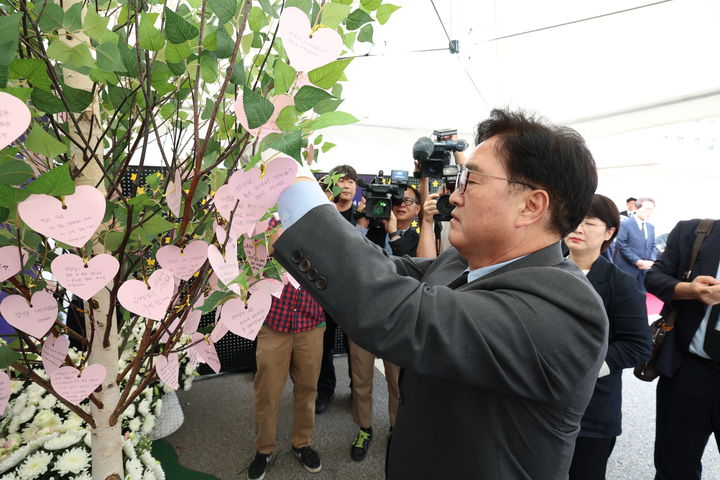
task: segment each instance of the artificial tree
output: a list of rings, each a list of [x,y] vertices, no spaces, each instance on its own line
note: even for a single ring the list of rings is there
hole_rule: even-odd
[[[253,202],[242,195],[247,184],[262,182],[271,165],[286,156],[301,164],[333,147],[315,131],[357,121],[352,115],[337,110],[342,102],[342,84],[355,42],[372,42],[374,23],[384,24],[397,7],[378,0],[286,0],[186,0],[177,2],[129,0],[63,1],[2,0],[0,8],[0,91],[13,96],[0,98],[0,113],[29,110],[32,121],[0,118],[0,140],[8,138],[0,154],[0,219],[7,227],[0,230],[0,247],[13,247],[0,262],[10,263],[14,254],[21,267],[4,281],[1,289],[11,297],[21,296],[31,310],[36,292],[54,292],[59,312],[45,333],[27,333],[21,311],[14,320],[18,335],[0,350],[0,366],[16,378],[30,379],[54,394],[92,429],[93,479],[124,479],[119,418],[145,387],[155,380],[160,362],[164,370],[175,354],[192,356],[195,361],[210,361],[207,345],[228,331],[221,318],[212,335],[186,328],[202,312],[246,306],[266,290],[283,277],[279,264],[255,258],[267,235],[261,225],[247,228],[247,219],[266,220],[273,210],[264,202]],[[122,292],[134,281],[143,281],[152,296],[162,288],[152,275],[163,261],[157,251],[172,244],[180,250],[173,261],[183,263],[186,249],[203,248],[221,253],[221,262],[239,261],[236,278],[212,281],[210,263],[203,260],[189,277],[165,277],[162,289],[173,283],[169,298],[151,299],[163,312],[158,317],[131,303],[140,297]],[[64,334],[78,342],[85,354],[76,362],[67,354],[53,369],[76,367],[79,374],[101,364],[106,373],[99,387],[90,393],[88,409],[51,378],[38,374],[40,353],[47,343]],[[38,214],[38,209],[55,208],[46,195],[58,199],[58,218],[74,208],[97,212],[96,197],[79,195],[89,187],[100,193],[98,204],[104,204],[102,219],[87,241],[63,241],[72,221],[46,228],[53,220]],[[127,322],[145,324],[137,352],[122,372],[117,361],[127,343],[118,331]],[[75,253],[88,269],[106,261],[94,276],[75,281],[59,273],[62,262],[75,262]],[[70,296],[89,284],[100,287],[79,305]],[[131,193],[122,191],[121,180],[134,165]],[[71,328],[65,320],[82,315],[86,328]],[[142,172],[148,163],[164,167],[162,174]],[[70,205],[71,199],[83,199],[85,206]],[[110,265],[109,255],[117,261],[117,273]],[[7,107],[19,99],[23,107]]]

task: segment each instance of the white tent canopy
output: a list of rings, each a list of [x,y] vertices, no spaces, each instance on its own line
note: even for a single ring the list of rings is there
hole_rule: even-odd
[[[614,0],[592,1],[562,0],[394,0],[401,7],[385,26],[375,26],[375,44],[349,65],[342,109],[362,119],[357,125],[330,129],[325,136],[338,146],[320,157],[319,168],[328,169],[339,163],[349,163],[363,173],[373,173],[380,169],[412,169],[411,147],[416,139],[442,127],[457,127],[465,139],[472,140],[472,127],[495,106],[518,107],[538,112],[551,121],[575,127],[589,141],[601,173],[600,191],[622,204],[626,196],[654,196],[658,204],[655,221],[661,231],[667,231],[679,218],[718,216],[716,202],[720,188],[720,140],[716,143],[718,120],[695,121],[720,117],[720,63],[715,60],[720,41],[720,3],[716,0],[668,0],[662,1]],[[447,39],[460,40],[460,54],[450,54]]]

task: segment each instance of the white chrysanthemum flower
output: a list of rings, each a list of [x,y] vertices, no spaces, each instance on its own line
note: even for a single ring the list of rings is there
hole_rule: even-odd
[[[0,463],[0,472],[4,472],[14,467],[27,457],[26,456],[33,450],[29,445],[24,445],[18,449],[9,456],[4,458]]]
[[[126,410],[122,413],[122,418],[129,418],[134,417],[136,412],[136,408],[134,404],[130,404]]]
[[[192,375],[195,370],[195,366],[191,363],[193,362],[187,362],[184,369],[185,375]]]
[[[52,454],[42,451],[35,453],[27,458],[27,460],[18,468],[17,473],[18,477],[23,480],[32,480],[37,478],[46,472],[52,459]]]
[[[72,480],[92,480],[92,476],[87,472],[83,472],[82,474],[74,477],[73,478]]]
[[[79,430],[83,430],[85,426],[85,422],[80,416],[73,412],[71,412],[66,420],[63,422],[62,427],[65,431]]]
[[[139,404],[137,408],[138,413],[144,416],[148,415],[150,412],[150,405],[149,401],[145,400],[144,400],[139,403]]]
[[[53,469],[62,475],[65,475],[69,473],[78,474],[89,466],[90,460],[89,452],[82,447],[76,447],[62,453],[55,462]]]
[[[16,380],[11,380],[11,386],[10,393],[13,394],[18,393],[23,388],[23,384],[24,382]]]
[[[75,431],[70,431],[59,436],[46,442],[43,446],[44,449],[49,450],[62,450],[67,448],[75,444],[81,440],[85,432],[81,431],[73,430]]]
[[[59,417],[52,412],[50,409],[45,409],[38,412],[33,419],[32,423],[40,428],[55,428],[59,427],[62,423]]]
[[[192,385],[193,377],[188,377],[183,383],[183,389],[184,391],[188,391],[191,387]]]
[[[157,480],[165,480],[165,475],[161,465],[159,461],[153,457],[149,451],[147,451],[140,455],[140,458],[146,467],[153,472],[153,477]]]
[[[28,402],[34,404],[39,402],[42,396],[43,396],[48,392],[44,388],[39,385],[35,383],[32,383],[27,387],[26,392],[28,396]]]
[[[144,470],[141,461],[137,458],[132,458],[127,460],[125,466],[125,470],[126,478],[133,479],[140,479]]]
[[[157,480],[157,479],[153,471],[148,469],[149,470],[146,470],[142,478],[142,480]]]
[[[46,395],[46,396],[42,398],[38,404],[38,407],[42,409],[52,409],[57,403],[58,402],[56,397],[52,395]]]
[[[145,419],[142,425],[141,430],[142,433],[149,434],[155,425],[155,416],[149,415],[148,415]]]
[[[142,424],[140,418],[136,417],[133,418],[133,419],[129,421],[128,427],[130,431],[134,432],[139,430]]]
[[[154,393],[152,388],[148,388],[144,390],[143,394],[146,400],[151,401],[152,401]]]
[[[28,405],[20,412],[18,416],[18,420],[20,424],[30,421],[35,416],[36,408],[34,405]]]
[[[15,400],[13,405],[8,414],[17,415],[24,410],[27,405],[28,397],[27,393],[21,393]]]
[[[158,399],[155,405],[154,410],[154,414],[157,416],[159,416],[161,412],[162,408],[162,403],[163,403],[162,399]]]
[[[4,480],[19,480],[17,476],[12,472],[8,472],[10,473],[5,473],[2,478]]]

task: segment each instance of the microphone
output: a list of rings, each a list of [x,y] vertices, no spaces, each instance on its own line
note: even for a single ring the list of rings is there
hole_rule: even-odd
[[[367,188],[369,184],[366,183],[362,178],[358,178],[356,182],[356,185],[362,188]]]
[[[430,158],[434,150],[434,143],[431,138],[426,137],[422,137],[417,140],[413,146],[413,159],[420,161],[424,161]]]

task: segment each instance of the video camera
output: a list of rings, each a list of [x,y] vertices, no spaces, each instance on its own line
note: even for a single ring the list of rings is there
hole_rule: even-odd
[[[445,129],[443,130],[435,130],[432,135],[437,138],[434,142],[430,137],[422,137],[417,140],[413,147],[413,158],[419,162],[420,166],[420,178],[431,177],[438,177],[443,176],[443,168],[450,165],[451,152],[455,152],[464,151],[468,145],[465,140],[442,140],[443,138],[456,135],[457,129]]]
[[[450,196],[456,188],[456,183],[458,171],[458,166],[454,165],[451,165],[443,167],[442,173],[447,193],[438,197],[436,207],[440,213],[433,216],[433,218],[438,221],[450,221],[452,217],[449,215],[455,207],[449,200]]]
[[[408,187],[408,171],[392,170],[389,183],[382,183],[383,172],[382,169],[369,185],[361,180],[357,181],[358,185],[365,188],[362,194],[366,201],[365,209],[363,213],[366,218],[371,219],[389,219],[392,205],[398,205],[402,202],[406,188]]]

